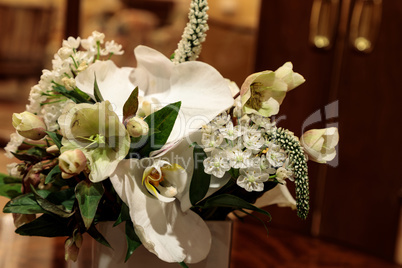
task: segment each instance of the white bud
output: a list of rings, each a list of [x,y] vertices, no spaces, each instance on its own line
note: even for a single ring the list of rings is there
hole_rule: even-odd
[[[74,149],[76,150],[71,150],[63,152],[59,157],[59,166],[62,172],[62,178],[66,179],[71,177],[80,173],[86,168],[87,160],[83,152],[79,149]]]
[[[126,127],[128,132],[129,132],[130,136],[135,137],[139,137],[148,134],[149,128],[148,124],[142,119],[138,117],[132,117],[132,118],[128,120]]]
[[[36,140],[42,139],[46,134],[46,126],[42,118],[36,115],[26,111],[22,113],[14,113],[12,117],[12,124],[19,134],[24,137],[29,139]]]

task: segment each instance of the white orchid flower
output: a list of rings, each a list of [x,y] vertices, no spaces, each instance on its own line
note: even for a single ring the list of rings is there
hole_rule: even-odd
[[[161,158],[130,159],[121,161],[119,165],[110,178],[114,188],[123,201],[128,205],[130,216],[137,234],[146,249],[157,255],[164,262],[178,262],[195,263],[204,259],[209,252],[211,240],[211,234],[206,224],[199,215],[189,209],[191,205],[189,197],[189,191],[194,165],[193,156],[193,149],[189,147],[189,141],[183,140],[177,147],[170,151]],[[217,190],[227,182],[229,178],[212,178],[207,197]],[[200,133],[194,133],[191,138],[201,138]]]
[[[227,82],[216,69],[205,63],[193,61],[175,64],[161,53],[146,46],[138,46],[134,51],[138,63],[137,68],[119,68],[111,61],[97,61],[76,77],[76,86],[94,99],[94,87],[95,75],[101,93],[104,99],[110,101],[115,107],[115,112],[121,117],[124,104],[135,87],[139,87],[140,109],[146,115],[167,105],[176,102],[181,101],[180,111],[171,134],[168,139],[168,143],[182,138],[206,124],[223,111],[231,107],[234,102]]]

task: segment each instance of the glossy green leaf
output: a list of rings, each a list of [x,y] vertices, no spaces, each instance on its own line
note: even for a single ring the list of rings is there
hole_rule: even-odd
[[[122,201],[121,210],[117,220],[116,221],[113,226],[115,227],[116,226],[125,221],[130,220],[129,209],[127,205],[123,202]]]
[[[63,236],[69,236],[71,233],[68,226],[69,219],[59,217],[48,214],[44,214],[32,222],[22,225],[21,227],[17,228],[15,232],[21,235],[28,236],[56,237]]]
[[[142,244],[139,238],[136,234],[132,223],[131,220],[127,220],[126,223],[125,228],[127,244],[127,251],[125,261],[126,263],[127,261],[133,253],[135,249],[136,249]]]
[[[236,209],[247,209],[258,212],[265,215],[270,216],[270,214],[266,211],[259,208],[253,205],[239,197],[233,195],[227,194],[221,194],[223,195],[218,195],[210,198],[206,200],[206,202],[202,206],[203,208],[218,207],[228,207]]]
[[[63,137],[63,136],[54,132],[46,131],[46,132],[48,135],[59,149],[63,146],[62,145],[61,141]]]
[[[132,92],[129,97],[125,103],[123,107],[123,122],[128,119],[134,116],[135,116],[136,113],[138,109],[138,87],[136,87]]]
[[[44,197],[42,196],[31,186],[31,190],[34,195],[37,202],[43,209],[49,212],[57,215],[64,218],[67,218],[73,215],[74,213],[75,212],[67,211],[66,208],[62,205],[57,205],[51,202]]]
[[[95,216],[98,206],[99,202],[103,196],[104,190],[102,183],[95,183],[84,181],[80,181],[82,182],[78,183],[75,189],[76,197],[78,201],[79,209],[86,228],[88,229],[91,225]]]
[[[16,178],[3,174],[0,173],[0,196],[3,196],[11,199],[16,197],[22,194],[21,191],[22,184],[22,180],[18,178]]]
[[[180,102],[173,103],[166,106],[145,118],[144,121],[148,124],[149,128],[153,130],[151,134],[148,135],[147,140],[144,147],[139,150],[140,157],[148,157],[151,152],[160,149],[166,142],[173,128],[175,122],[177,118],[179,110],[180,110],[181,102]]]
[[[53,85],[53,90],[72,100],[73,101],[78,104],[81,103],[93,103],[88,95],[83,92],[77,88],[77,89],[72,90],[68,90],[62,85],[55,83]]]
[[[91,226],[87,231],[88,234],[98,242],[101,244],[110,248],[112,248],[108,241],[106,240],[102,234],[98,231],[94,225],[91,225]]]
[[[194,205],[203,199],[207,193],[209,188],[210,183],[211,175],[209,175],[204,172],[204,168],[203,161],[207,156],[204,151],[203,148],[196,144],[195,143],[193,152],[194,166],[194,170],[190,186],[190,200],[192,205]]]
[[[59,165],[56,165],[48,174],[46,177],[45,182],[45,184],[47,184],[53,181],[56,176],[61,174],[61,169],[60,171]]]
[[[32,192],[28,194],[21,195],[14,198],[7,203],[3,209],[4,214],[5,213],[14,213],[27,214],[31,214],[46,213],[46,210],[45,210],[39,205],[34,196]]]
[[[99,89],[99,88],[96,77],[95,75],[94,84],[94,96],[96,101],[99,102],[103,102],[104,100]]]

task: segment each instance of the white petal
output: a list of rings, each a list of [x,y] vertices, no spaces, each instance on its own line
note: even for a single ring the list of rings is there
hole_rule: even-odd
[[[290,207],[293,209],[297,208],[296,207],[296,202],[295,200],[290,193],[286,185],[278,184],[277,186],[270,190],[266,192],[256,201],[255,206],[259,207],[263,207],[275,204],[282,207]]]
[[[180,190],[176,198],[180,200],[181,206],[182,211],[184,212],[190,209],[191,205],[189,194],[190,184],[194,169],[193,147],[189,146],[194,142],[200,143],[202,136],[202,131],[198,131],[193,133],[184,139],[180,142],[172,149],[170,151],[158,156],[167,161],[173,164],[174,163],[178,164],[183,167],[186,171],[188,178],[185,183],[185,185],[179,184]],[[227,183],[231,176],[225,176],[222,178],[216,178],[215,176],[211,176],[210,188],[205,196],[207,197],[214,193]],[[197,157],[196,162],[199,165],[203,165],[202,159]]]
[[[97,61],[79,74],[76,78],[76,84],[79,89],[86,93],[92,98],[94,99],[94,88],[95,74],[99,89],[104,100],[109,100],[111,104],[115,106],[115,111],[118,116],[122,117],[122,109],[131,92],[135,89],[135,85],[130,82],[129,77],[133,69],[128,67],[122,68],[118,68],[112,61],[108,60],[109,61]]]
[[[135,53],[138,60],[138,66],[133,72],[131,78],[134,84],[138,85],[140,90],[144,92],[144,97],[148,100],[153,102],[155,106],[154,108],[159,109],[169,104],[176,102],[181,101],[181,106],[177,120],[168,141],[169,142],[180,139],[195,131],[207,123],[219,114],[233,105],[234,101],[229,87],[227,82],[218,71],[208,64],[200,62],[186,62],[179,64],[174,64],[167,58],[157,51],[147,47],[140,46],[135,49]]]
[[[180,262],[184,261],[190,263],[197,262],[205,258],[209,252],[211,241],[210,231],[204,221],[195,213],[191,211],[186,212],[182,212],[177,201],[168,203],[164,203],[143,193],[141,183],[142,172],[141,168],[136,167],[139,160],[131,159],[122,161],[111,178],[112,183],[118,194],[129,207],[130,211],[130,216],[132,220],[137,234],[146,248],[157,255],[162,260],[168,262]]]

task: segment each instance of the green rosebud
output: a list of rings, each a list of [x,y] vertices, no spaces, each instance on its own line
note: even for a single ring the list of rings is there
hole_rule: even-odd
[[[126,126],[128,133],[133,137],[138,137],[146,135],[149,131],[149,127],[148,125],[142,118],[138,117],[133,117],[129,119]]]
[[[35,140],[39,140],[46,136],[46,126],[42,118],[32,113],[26,111],[22,113],[14,113],[12,117],[12,124],[19,134],[24,137],[30,139]]]

